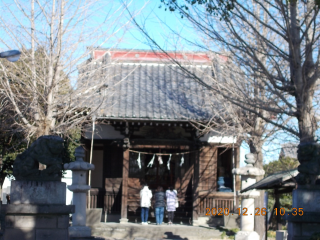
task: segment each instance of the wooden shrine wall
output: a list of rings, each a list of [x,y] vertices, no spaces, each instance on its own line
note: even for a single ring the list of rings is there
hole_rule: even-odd
[[[200,152],[199,157],[199,191],[216,191],[217,187],[217,160],[218,148],[214,146],[207,146]]]

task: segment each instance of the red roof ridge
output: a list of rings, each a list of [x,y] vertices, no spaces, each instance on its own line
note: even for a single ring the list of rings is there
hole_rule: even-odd
[[[191,63],[207,63],[211,62],[209,57],[207,53],[203,52],[169,52],[167,53],[151,51],[135,50],[129,50],[125,51],[123,50],[119,50],[95,49],[93,52],[93,58],[98,59],[102,57],[106,54],[109,54],[112,60],[116,60],[139,61],[145,62],[160,61],[164,61],[172,59],[179,61],[188,61]]]

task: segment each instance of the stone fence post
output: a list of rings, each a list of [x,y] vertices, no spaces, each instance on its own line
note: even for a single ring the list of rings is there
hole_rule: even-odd
[[[254,216],[255,212],[254,203],[254,198],[260,195],[259,191],[255,190],[250,190],[243,193],[237,192],[237,196],[239,196],[242,198],[241,203],[240,219],[241,219],[240,227],[240,231],[235,235],[235,240],[259,240],[260,238],[257,232],[254,231]],[[249,153],[250,154],[246,154],[246,158],[245,162],[248,164],[244,167],[240,168],[236,168],[232,170],[232,173],[236,175],[241,175],[241,189],[244,189],[250,186],[256,182],[256,176],[264,175],[264,170],[254,167],[253,164],[255,162],[253,154]]]
[[[287,240],[287,231],[285,230],[277,230],[276,233],[276,240]]]
[[[76,148],[75,153],[76,161],[70,163],[64,164],[64,169],[68,170],[72,170],[72,185],[68,186],[68,189],[73,192],[73,203],[75,206],[75,212],[72,217],[72,225],[69,229],[69,233],[70,237],[78,238],[85,237],[91,237],[91,229],[86,226],[86,198],[88,190],[90,190],[90,186],[86,184],[87,178],[87,174],[88,170],[94,170],[94,165],[84,161],[85,152],[84,148],[80,146]]]

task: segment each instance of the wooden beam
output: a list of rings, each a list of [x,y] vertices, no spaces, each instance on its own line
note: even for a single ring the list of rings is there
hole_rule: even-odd
[[[199,193],[199,197],[201,198],[208,197],[216,199],[233,199],[233,192],[217,192],[215,189],[214,191],[200,190]]]
[[[128,190],[128,184],[129,166],[129,149],[125,149],[123,155],[123,161],[122,180],[122,191],[121,210],[121,216],[120,223],[124,223],[128,221],[127,216]]]
[[[140,145],[142,144],[137,145],[131,144],[131,148],[137,149],[141,148],[140,149],[150,148],[155,149],[177,149],[181,150],[181,152],[185,150],[189,150],[189,146],[187,145],[177,145],[175,146],[167,144],[169,145]],[[135,142],[134,140],[133,142]]]
[[[193,225],[198,225],[198,217],[200,213],[199,212],[200,208],[199,203],[200,205],[199,190],[199,164],[199,153],[197,153],[195,154],[194,165],[194,173],[192,185],[193,199],[193,211],[192,215],[193,219]]]

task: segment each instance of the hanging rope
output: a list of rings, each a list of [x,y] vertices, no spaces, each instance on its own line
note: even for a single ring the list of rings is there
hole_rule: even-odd
[[[184,163],[184,154],[187,154],[195,152],[202,151],[203,148],[202,148],[198,150],[184,152],[176,153],[156,153],[143,152],[132,150],[129,149],[129,152],[137,153],[139,154],[138,157],[137,162],[140,170],[141,168],[141,161],[140,154],[153,154],[153,156],[151,160],[148,164],[147,167],[152,167],[154,163],[155,158],[156,154],[158,157],[158,161],[160,165],[163,164],[162,156],[169,156],[169,161],[168,159],[167,166],[168,170],[170,170],[170,163],[172,155],[182,155],[180,165],[181,167]]]
[[[195,152],[202,151],[203,148],[202,148],[198,150],[184,152],[176,153],[156,153],[157,156],[164,156],[177,155],[181,155]],[[144,152],[138,151],[137,151],[129,149],[129,152],[132,152],[140,154],[147,154],[151,155],[155,153]]]

